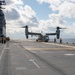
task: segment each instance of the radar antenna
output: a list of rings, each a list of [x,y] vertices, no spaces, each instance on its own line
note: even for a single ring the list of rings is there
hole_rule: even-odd
[[[1,5],[6,5],[6,4],[5,0],[1,0],[3,1],[0,1],[0,9],[5,9],[1,7],[3,6]]]

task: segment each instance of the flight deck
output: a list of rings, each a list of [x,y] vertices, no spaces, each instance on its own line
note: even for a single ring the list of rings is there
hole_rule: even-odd
[[[75,44],[65,44],[53,43],[37,42],[33,40],[11,40],[5,44],[0,44],[0,75],[75,75]]]

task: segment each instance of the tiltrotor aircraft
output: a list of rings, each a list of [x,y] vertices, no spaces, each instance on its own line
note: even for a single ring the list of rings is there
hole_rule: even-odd
[[[28,25],[24,26],[21,28],[25,28],[25,33],[27,40],[29,37],[29,35],[38,35],[38,39],[36,39],[36,41],[40,41],[47,42],[49,41],[49,36],[54,35],[56,35],[57,39],[61,38],[60,37],[60,29],[64,29],[60,27],[58,27],[56,28],[56,32],[52,33],[47,33],[44,35],[41,33],[29,32],[28,27]]]

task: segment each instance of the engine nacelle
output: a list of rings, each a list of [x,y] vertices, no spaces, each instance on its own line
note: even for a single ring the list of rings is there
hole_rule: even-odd
[[[25,26],[25,33],[27,40],[28,38],[28,26]]]
[[[57,28],[56,33],[57,39],[61,38],[60,37],[60,30],[58,29]]]

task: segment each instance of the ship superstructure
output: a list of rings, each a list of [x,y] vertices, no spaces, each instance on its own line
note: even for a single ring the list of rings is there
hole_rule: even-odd
[[[3,0],[4,1],[0,1],[0,42],[5,43],[6,41],[6,23],[5,16],[2,9],[5,9],[1,7],[3,6],[1,5],[5,5],[5,1]]]

